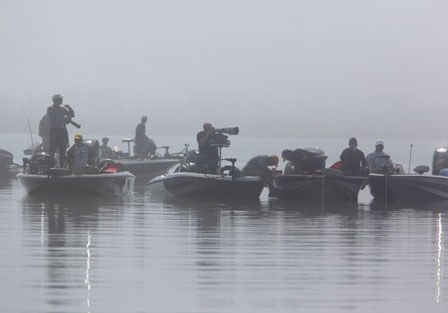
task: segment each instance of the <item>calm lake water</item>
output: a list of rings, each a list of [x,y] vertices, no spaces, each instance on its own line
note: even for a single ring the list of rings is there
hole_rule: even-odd
[[[353,312],[448,312],[448,294],[446,248],[448,225],[448,203],[426,206],[389,207],[387,211],[381,205],[373,207],[368,190],[361,191],[359,205],[306,204],[282,203],[268,198],[264,191],[259,201],[248,203],[215,204],[186,201],[159,202],[150,198],[142,187],[137,186],[133,194],[125,198],[90,198],[34,197],[26,195],[18,181],[14,179],[0,181],[0,312]],[[280,153],[283,148],[321,146],[329,157],[328,165],[335,161],[346,144],[347,139],[255,139],[232,137],[232,146],[223,152],[225,156],[236,156],[241,167],[250,156],[262,153]],[[13,152],[18,163],[22,156],[21,150],[29,144],[27,135],[0,136],[0,147]],[[413,165],[430,164],[433,151],[441,142],[414,142]],[[407,169],[410,143],[386,140],[386,151]],[[172,145],[172,151],[180,150],[185,142],[193,143],[194,138],[166,138],[154,138],[162,144]],[[360,148],[367,154],[376,140],[360,141]],[[111,137],[111,145],[119,144],[119,138]]]

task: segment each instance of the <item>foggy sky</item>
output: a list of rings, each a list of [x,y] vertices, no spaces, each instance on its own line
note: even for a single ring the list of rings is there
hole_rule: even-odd
[[[0,133],[22,133],[27,131],[26,119],[30,118],[37,134],[37,123],[46,110],[54,93],[63,93],[76,112],[76,121],[83,125],[82,132],[131,136],[141,115],[149,115],[148,133],[156,135],[194,135],[206,120],[219,127],[240,126],[241,135],[256,136],[320,137],[446,138],[448,86],[448,3],[444,0],[358,0],[224,1],[74,0],[0,0]]]

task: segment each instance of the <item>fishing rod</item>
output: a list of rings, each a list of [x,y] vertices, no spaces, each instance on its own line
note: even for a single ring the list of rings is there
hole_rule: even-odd
[[[33,139],[32,132],[30,124],[30,119],[27,119],[29,130],[31,141],[33,150],[35,148]]]
[[[409,161],[408,170],[408,174],[410,174],[411,162],[412,158],[413,144],[410,144],[410,152]]]

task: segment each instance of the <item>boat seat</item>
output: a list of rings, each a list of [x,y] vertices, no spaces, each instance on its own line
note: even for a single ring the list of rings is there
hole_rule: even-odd
[[[105,167],[101,170],[101,173],[116,173],[120,172],[122,168],[122,164],[120,163],[112,162],[108,162]]]
[[[421,175],[425,173],[425,172],[429,172],[430,169],[429,166],[423,165],[419,165],[414,168],[414,172],[419,174]]]

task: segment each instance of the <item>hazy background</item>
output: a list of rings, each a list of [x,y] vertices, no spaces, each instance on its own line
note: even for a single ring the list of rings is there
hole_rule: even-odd
[[[245,136],[337,137],[430,138],[448,138],[446,130],[448,89],[448,3],[444,0],[382,0],[234,1],[65,0],[0,0],[0,133],[27,132],[26,118],[30,118],[36,133],[39,120],[51,103],[50,96],[57,92],[66,95],[66,102],[74,107],[77,121],[83,125],[83,133],[132,135],[141,115],[148,115],[150,122],[147,132],[151,135],[194,135],[205,120],[221,127],[238,125]]]

